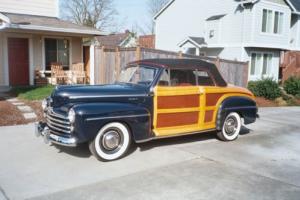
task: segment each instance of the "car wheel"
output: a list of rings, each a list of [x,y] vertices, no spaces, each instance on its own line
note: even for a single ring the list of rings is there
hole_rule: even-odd
[[[233,112],[229,114],[224,121],[223,125],[222,130],[217,133],[218,138],[224,141],[232,141],[237,139],[239,135],[241,128],[242,124],[241,122],[241,118],[239,114],[235,112]]]
[[[127,152],[130,146],[131,142],[131,135],[129,130],[124,124],[116,122],[114,122],[106,125],[102,128],[101,129],[94,140],[89,144],[89,148],[91,152],[98,160],[105,161],[110,161],[118,159],[124,156]]]

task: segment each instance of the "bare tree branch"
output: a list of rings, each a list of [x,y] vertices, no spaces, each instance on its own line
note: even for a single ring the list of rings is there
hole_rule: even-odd
[[[62,7],[65,14],[63,17],[68,19],[72,21],[77,24],[88,26],[102,30],[102,31],[114,26],[114,20],[117,13],[116,9],[115,9],[113,4],[113,0],[67,0],[69,1],[64,1],[64,3]]]
[[[164,6],[170,1],[168,0],[148,0],[147,3],[149,19],[151,19],[148,21],[150,21],[149,25],[147,25],[149,30],[153,33],[152,34],[154,33],[154,28],[155,24],[154,23],[153,18],[163,7]]]
[[[148,6],[148,11],[149,15],[153,18],[166,4],[169,0],[148,0],[147,4]]]

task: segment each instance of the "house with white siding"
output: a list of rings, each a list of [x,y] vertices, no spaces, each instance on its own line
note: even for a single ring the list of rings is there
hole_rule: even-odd
[[[266,77],[271,77],[277,80],[279,79],[279,72],[280,60],[282,53],[289,50],[300,51],[300,0],[208,0],[172,0],[155,16],[156,48],[161,49],[175,51],[181,50],[185,53],[209,56],[240,61],[249,61],[249,80],[257,80]]]
[[[98,30],[91,28],[77,25],[70,22],[59,19],[59,5],[58,0],[0,0],[0,87],[8,86],[33,85],[34,83],[35,70],[39,70],[49,74],[51,67],[51,63],[61,63],[65,69],[69,69],[73,63],[89,63],[93,65],[93,61],[88,59],[93,59],[93,52],[93,48],[85,47],[82,39],[90,39],[104,34]],[[86,67],[92,83],[93,81],[93,67],[88,64]]]

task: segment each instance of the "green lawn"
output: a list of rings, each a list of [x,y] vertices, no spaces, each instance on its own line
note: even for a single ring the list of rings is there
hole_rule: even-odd
[[[33,87],[17,87],[13,88],[11,92],[17,96],[18,98],[26,100],[31,100],[29,101],[36,100],[41,100],[49,96],[51,96],[50,95],[55,87],[56,86],[47,85],[49,86]]]

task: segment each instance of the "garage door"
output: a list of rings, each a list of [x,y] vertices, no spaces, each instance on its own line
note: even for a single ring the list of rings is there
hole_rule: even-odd
[[[10,85],[12,86],[16,86],[29,85],[29,48],[28,39],[24,38],[8,38],[8,53],[9,75]]]

